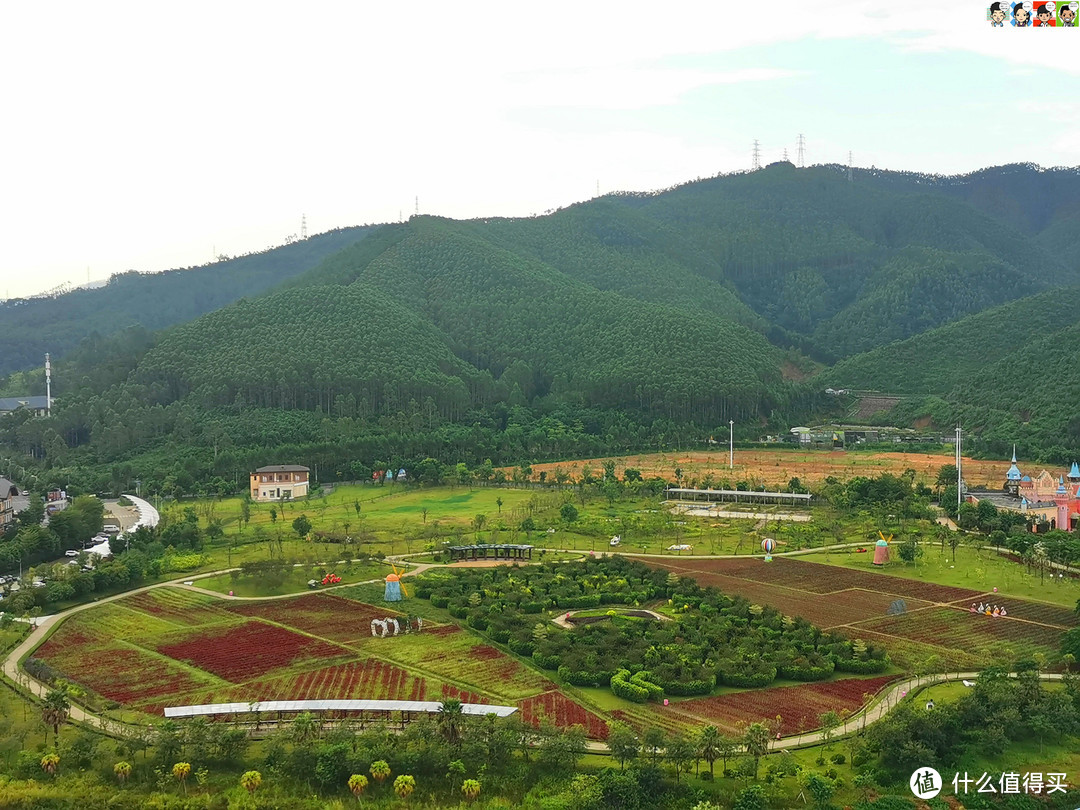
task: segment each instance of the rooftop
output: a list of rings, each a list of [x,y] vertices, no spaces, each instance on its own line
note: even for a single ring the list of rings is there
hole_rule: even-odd
[[[441,710],[442,703],[430,701],[376,700],[291,700],[287,701],[267,701],[247,703],[223,703],[164,708],[164,715],[169,718],[235,714],[246,714],[258,712],[380,711],[417,712],[435,714]],[[462,703],[462,714],[476,716],[496,715],[503,718],[517,711],[517,707]]]
[[[310,472],[310,468],[300,465],[271,465],[256,469],[255,473],[297,472]]]
[[[0,398],[0,412],[8,412],[17,410],[22,407],[27,407],[35,410],[48,408],[48,398],[45,396],[27,396],[23,397],[6,397]]]

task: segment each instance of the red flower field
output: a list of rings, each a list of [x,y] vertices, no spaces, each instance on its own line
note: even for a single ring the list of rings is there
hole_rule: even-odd
[[[781,731],[785,736],[819,728],[818,716],[829,711],[855,711],[866,702],[864,694],[874,695],[897,676],[883,676],[875,678],[863,679],[852,678],[788,687],[754,690],[720,696],[682,701],[667,707],[672,713],[685,716],[687,720],[711,723],[730,729],[741,723],[774,721],[777,715],[781,716]]]
[[[459,700],[463,703],[482,704],[487,704],[491,702],[485,697],[474,692],[461,690],[454,686],[447,684],[443,684],[441,692],[444,699],[455,698]]]
[[[241,683],[262,676],[275,669],[288,666],[302,659],[336,658],[348,653],[347,649],[279,627],[252,620],[215,632],[203,632],[176,643],[160,645],[157,651],[235,683]]]
[[[374,619],[398,617],[402,614],[382,606],[376,606],[322,593],[315,593],[292,599],[288,599],[229,605],[228,610],[239,615],[258,618],[293,627],[333,641],[353,643],[372,638],[370,622]]]
[[[575,725],[581,725],[590,739],[605,740],[609,732],[607,724],[599,717],[557,691],[550,691],[518,702],[523,719],[538,728],[542,719],[546,719],[559,728],[568,728]]]

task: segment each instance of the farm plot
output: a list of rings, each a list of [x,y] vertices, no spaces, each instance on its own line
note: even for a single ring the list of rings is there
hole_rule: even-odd
[[[343,643],[357,643],[363,640],[371,640],[371,620],[403,615],[392,610],[322,593],[306,595],[298,598],[229,605],[228,610],[239,615],[257,618],[283,625],[294,627],[316,636]]]
[[[524,721],[538,727],[542,719],[546,719],[558,728],[568,728],[575,725],[581,725],[590,739],[605,740],[609,732],[607,724],[597,716],[558,691],[549,691],[518,702],[518,705]]]
[[[464,687],[476,689],[504,699],[514,700],[537,694],[553,688],[551,682],[511,657],[492,647],[478,643],[469,633],[459,633],[436,637],[422,633],[378,640],[365,649],[375,651],[381,657],[399,664],[410,670],[416,670]]]
[[[220,608],[221,601],[207,595],[175,587],[153,589],[121,599],[116,603],[123,606],[175,624],[186,626],[197,626],[225,622],[237,622],[236,618]]]
[[[443,699],[459,699],[462,703],[483,704],[491,703],[488,699],[482,695],[474,692],[459,689],[451,684],[442,684],[441,695]]]
[[[952,608],[936,608],[909,614],[885,617],[851,624],[846,628],[850,634],[868,630],[924,643],[972,653],[985,665],[1003,662],[1002,656],[1016,656],[1021,649],[1026,656],[1038,651],[1055,658],[1063,629],[1007,617],[991,617],[966,613]]]
[[[274,670],[292,665],[304,660],[334,658],[349,654],[345,648],[280,627],[255,620],[248,620],[239,625],[219,630],[187,635],[173,642],[160,645],[157,651],[172,658],[183,661],[234,683],[240,683],[261,677]]]
[[[955,607],[968,612],[973,601],[982,602],[988,601],[1005,606],[1009,618],[1023,620],[1068,629],[1080,625],[1080,618],[1074,610],[1066,607],[1044,603],[1009,599],[997,594],[987,593],[977,600],[963,600],[952,603]]]
[[[841,628],[845,635],[885,647],[893,664],[907,672],[912,672],[934,655],[941,661],[941,671],[967,671],[980,669],[984,664],[984,657],[968,651],[929,643],[921,643],[908,639],[867,630],[861,625]]]
[[[774,721],[779,714],[781,734],[789,735],[812,730],[820,726],[818,716],[829,711],[843,712],[856,710],[892,680],[896,676],[884,676],[867,679],[851,678],[796,686],[746,691],[714,697],[695,699],[680,702],[671,707],[672,712],[686,716],[691,721],[710,723],[733,731],[739,723]]]
[[[209,674],[193,671],[176,662],[107,636],[95,634],[85,626],[72,619],[62,625],[32,656],[43,661],[70,681],[77,683],[108,699],[123,703],[154,696],[180,693],[221,683]]]
[[[779,558],[766,565],[760,558],[741,559],[697,560],[650,562],[653,567],[668,568],[686,576],[693,576],[699,572],[717,574],[820,594],[827,594],[854,588],[894,595],[899,597],[940,602],[949,602],[977,596],[982,592],[882,574],[861,572],[824,564]]]

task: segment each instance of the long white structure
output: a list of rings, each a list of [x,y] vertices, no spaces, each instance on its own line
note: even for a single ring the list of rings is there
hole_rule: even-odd
[[[168,718],[220,715],[340,711],[345,712],[394,712],[435,714],[440,712],[443,703],[433,701],[379,700],[291,700],[287,701],[266,701],[250,703],[220,703],[164,708],[164,715]],[[495,715],[503,718],[517,711],[518,707],[462,703],[462,714],[477,716]]]

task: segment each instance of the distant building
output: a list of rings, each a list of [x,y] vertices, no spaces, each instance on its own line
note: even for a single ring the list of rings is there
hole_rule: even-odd
[[[1044,469],[1034,476],[1024,474],[1018,466],[1014,449],[1010,466],[1006,474],[1003,490],[998,492],[967,492],[967,500],[975,505],[983,499],[992,502],[996,507],[1022,513],[1045,525],[1071,532],[1075,530],[1080,522],[1080,466],[1074,462],[1068,474],[1055,476]]]
[[[293,465],[273,465],[259,468],[250,475],[250,492],[252,500],[265,502],[271,501],[297,499],[307,496],[309,488],[309,477],[310,469],[305,466]]]
[[[48,415],[48,398],[45,396],[28,396],[24,397],[8,397],[0,398],[0,416],[8,414],[24,408],[31,411],[34,416],[44,416]]]
[[[5,478],[0,477],[0,532],[4,531],[14,518],[14,508],[13,497],[18,495],[18,489],[12,482]]]

